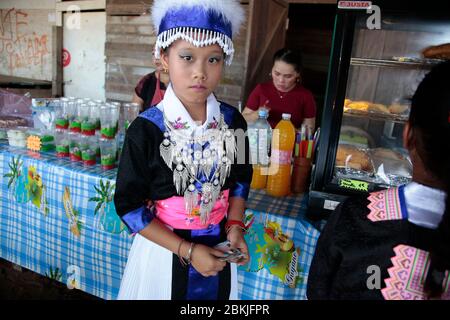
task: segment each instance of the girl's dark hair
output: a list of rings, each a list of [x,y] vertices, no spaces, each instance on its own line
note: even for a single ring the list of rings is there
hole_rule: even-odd
[[[281,61],[286,63],[292,65],[296,71],[296,72],[301,73],[302,69],[302,57],[300,53],[286,48],[285,48],[278,50],[275,54],[273,60],[274,64],[277,61]]]
[[[417,151],[426,168],[444,187],[447,194],[444,215],[436,231],[436,237],[430,252],[431,261],[425,284],[425,291],[429,297],[440,297],[443,291],[444,271],[450,269],[450,154],[450,91],[449,83],[450,75],[450,61],[446,61],[435,66],[425,77],[419,85],[412,99],[409,122],[413,131]]]

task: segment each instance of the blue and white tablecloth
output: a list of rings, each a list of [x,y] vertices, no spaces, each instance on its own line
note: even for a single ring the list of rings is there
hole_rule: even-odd
[[[10,147],[0,143],[0,257],[38,273],[52,278],[104,299],[115,299],[118,293],[121,278],[133,239],[116,214],[112,198],[117,170],[103,171],[99,166],[89,167],[63,159],[59,159],[52,154],[32,153],[24,149]],[[307,275],[319,232],[304,219],[305,199],[270,199],[262,193],[252,192],[249,202],[251,208],[257,208],[260,202],[266,211],[247,209],[248,219],[255,218],[247,238],[251,246],[263,248],[264,254],[257,252],[252,261],[251,272],[242,267],[238,271],[240,298],[245,299],[305,299]],[[291,288],[275,272],[277,257],[285,257],[295,250],[297,268],[291,263],[290,281],[294,277],[295,287]],[[282,250],[290,240],[294,249]]]

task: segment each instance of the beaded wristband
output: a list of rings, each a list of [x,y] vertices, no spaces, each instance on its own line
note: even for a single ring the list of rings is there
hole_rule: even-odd
[[[225,227],[226,233],[230,233],[229,232],[233,226],[236,226],[240,228],[244,231],[244,234],[247,230],[247,229],[242,221],[236,220],[228,220],[225,225]]]

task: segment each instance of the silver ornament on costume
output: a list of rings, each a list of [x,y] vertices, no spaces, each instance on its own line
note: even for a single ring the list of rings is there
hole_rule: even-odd
[[[160,150],[161,156],[166,164],[173,172],[173,180],[178,194],[183,194],[186,211],[189,215],[198,205],[198,199],[199,193],[194,183],[196,180],[201,186],[201,191],[200,214],[202,223],[206,223],[210,213],[220,195],[220,191],[231,171],[231,164],[234,159],[236,152],[236,143],[235,138],[225,122],[222,113],[217,129],[207,129],[204,135],[200,136],[194,136],[194,131],[189,134],[184,130],[178,132],[164,115],[164,122],[167,130],[164,134],[164,139],[160,146]],[[201,176],[207,180],[203,183],[199,182]],[[172,167],[172,163],[175,163],[175,168]]]

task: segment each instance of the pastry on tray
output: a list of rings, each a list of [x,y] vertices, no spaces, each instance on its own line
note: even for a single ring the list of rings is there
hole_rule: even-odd
[[[410,106],[406,104],[396,103],[392,103],[388,108],[390,112],[390,113],[398,115],[408,114],[410,109]]]
[[[368,111],[370,103],[371,102],[363,101],[351,101],[351,102],[347,104],[346,109],[362,111]]]
[[[339,144],[336,159],[336,164],[335,162],[336,167],[341,167],[350,168],[367,172],[373,173],[374,169],[370,158],[366,152],[353,146],[345,144]]]
[[[390,114],[390,112],[388,108],[383,104],[373,103],[371,103],[368,108],[369,111],[379,113]]]

